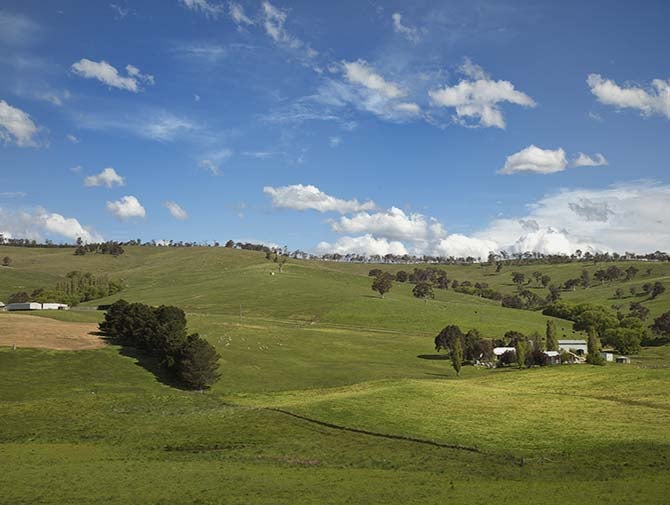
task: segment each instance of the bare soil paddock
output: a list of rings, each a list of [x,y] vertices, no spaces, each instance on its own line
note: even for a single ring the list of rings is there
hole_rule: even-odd
[[[0,313],[0,346],[9,346],[51,349],[56,350],[80,350],[100,348],[106,344],[97,334],[97,325],[92,323],[66,322],[23,314]]]

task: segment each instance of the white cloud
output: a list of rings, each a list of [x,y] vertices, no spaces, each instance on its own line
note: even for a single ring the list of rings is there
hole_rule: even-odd
[[[24,197],[28,194],[27,193],[20,191],[9,191],[11,192],[3,191],[5,192],[0,192],[0,198],[20,198]]]
[[[425,254],[443,256],[486,258],[490,252],[506,251],[515,253],[534,252],[546,254],[572,254],[578,249],[585,251],[628,251],[642,253],[670,249],[670,222],[665,217],[670,206],[670,186],[651,182],[634,182],[598,189],[566,189],[546,196],[528,205],[528,213],[518,217],[493,220],[487,227],[470,235],[447,234],[439,221],[418,216],[411,217],[396,209],[372,215],[363,212],[361,218],[341,219],[330,226],[339,233],[360,233],[360,236],[346,236],[332,243],[320,242],[316,251],[367,254],[385,254],[393,250],[419,255]]]
[[[42,31],[41,26],[25,15],[4,11],[0,11],[0,42],[10,45],[19,46],[32,44],[40,35]]]
[[[284,25],[287,19],[286,11],[276,7],[266,0],[262,1],[262,17],[263,27],[266,33],[273,41],[279,45],[292,50],[304,50],[304,55],[309,59],[316,57],[319,53],[287,31]]]
[[[660,115],[670,118],[670,81],[659,79],[652,80],[650,89],[645,89],[634,85],[626,86],[620,86],[610,79],[604,79],[601,75],[593,73],[588,76],[587,83],[593,93],[601,103],[619,108],[629,108],[639,110],[643,116]]]
[[[596,153],[595,156],[590,156],[586,154],[580,152],[577,157],[571,163],[571,165],[576,167],[585,166],[604,166],[608,165],[608,162],[604,155],[600,153]]]
[[[139,83],[154,84],[154,80],[153,76],[141,73],[138,68],[132,65],[126,65],[127,76],[122,76],[115,67],[103,60],[98,62],[84,58],[74,63],[71,68],[74,73],[84,78],[95,79],[109,86],[137,93],[141,90]]]
[[[267,186],[262,190],[271,197],[273,206],[280,208],[285,208],[297,210],[315,210],[321,212],[331,212],[348,213],[375,209],[375,204],[371,201],[362,203],[355,199],[349,200],[343,200],[329,195],[323,192],[313,185],[306,185],[299,184],[281,187],[276,187]]]
[[[393,23],[394,31],[402,35],[410,41],[415,43],[419,41],[420,37],[419,32],[416,28],[410,27],[402,23],[402,15],[396,12],[392,14],[392,19]]]
[[[497,172],[508,175],[523,172],[527,172],[541,174],[549,174],[559,172],[565,170],[568,166],[572,167],[593,166],[603,166],[609,163],[601,153],[597,153],[593,156],[582,153],[568,163],[565,151],[561,148],[553,150],[540,148],[534,145],[530,146],[514,154],[507,157],[504,167]]]
[[[229,15],[238,26],[247,25],[253,25],[254,21],[248,17],[245,13],[243,7],[239,4],[232,1],[229,5]]]
[[[474,80],[489,80],[490,76],[480,65],[476,64],[469,58],[465,56],[463,64],[459,67],[459,71],[464,75]]]
[[[214,176],[220,175],[220,165],[228,159],[233,156],[233,150],[226,148],[220,150],[208,153],[205,158],[199,161],[198,166],[203,169],[208,171]]]
[[[225,11],[223,5],[211,3],[207,0],[180,0],[180,3],[185,7],[193,11],[202,13],[209,17],[216,18]]]
[[[163,205],[165,206],[173,217],[179,220],[185,220],[188,218],[188,214],[180,205],[173,201],[165,201]]]
[[[468,257],[486,259],[490,252],[495,252],[499,250],[499,245],[494,241],[485,239],[470,237],[460,234],[452,234],[440,240],[432,247],[431,252],[432,255],[447,257],[464,258]]]
[[[347,236],[339,238],[333,243],[321,242],[316,246],[316,251],[321,254],[328,253],[371,255],[378,255],[382,256],[387,254],[402,255],[407,254],[407,250],[401,242],[397,241],[390,241],[384,238],[376,238],[370,235],[355,237],[349,237]]]
[[[114,186],[123,186],[125,182],[124,178],[117,173],[114,168],[107,167],[98,174],[86,177],[84,180],[84,185],[88,187],[106,186],[106,187],[110,188]]]
[[[399,208],[392,207],[388,210],[376,213],[360,212],[351,217],[343,216],[338,220],[331,223],[332,231],[343,234],[365,234],[392,239],[412,241],[420,241],[429,239],[429,223],[424,215],[416,213],[407,214]]]
[[[130,10],[129,8],[125,8],[117,4],[111,3],[110,2],[109,6],[115,13],[118,18],[122,19],[126,17],[130,14]]]
[[[147,215],[145,209],[135,196],[123,196],[120,200],[107,202],[107,210],[121,220],[127,220],[133,218],[143,218]]]
[[[394,105],[394,109],[400,112],[406,113],[410,115],[415,115],[420,114],[421,110],[420,106],[418,104],[410,102],[402,102]]]
[[[80,143],[81,140],[79,138],[72,134],[67,134],[66,137],[67,140],[74,144],[76,144]]]
[[[368,89],[376,92],[386,98],[397,98],[405,95],[405,92],[395,83],[386,81],[382,76],[375,72],[365,60],[360,59],[353,62],[343,62],[346,78],[352,83],[361,85]]]
[[[20,147],[36,147],[39,145],[36,139],[39,129],[27,113],[10,105],[5,100],[0,100],[0,140],[9,143],[11,142]]]
[[[522,172],[527,172],[543,174],[548,174],[566,170],[568,163],[566,157],[565,151],[561,148],[554,150],[540,148],[534,145],[530,146],[514,154],[507,157],[504,167],[498,172],[506,175]]]
[[[0,233],[6,237],[26,238],[41,241],[48,237],[59,237],[73,241],[80,237],[86,242],[99,242],[103,240],[102,236],[91,228],[81,225],[77,219],[65,217],[60,214],[50,212],[40,207],[33,210],[23,210],[17,211],[0,208]]]
[[[447,86],[427,92],[434,104],[441,107],[454,108],[456,113],[455,119],[466,126],[472,126],[465,121],[471,117],[478,121],[479,126],[500,128],[504,129],[506,125],[500,105],[505,102],[527,107],[533,107],[537,104],[533,99],[524,93],[515,89],[514,85],[508,81],[500,80],[494,81],[477,65],[466,59],[465,63],[460,68],[461,72],[476,80],[461,80],[456,86]]]
[[[649,252],[657,250],[670,250],[670,223],[665,217],[670,206],[670,186],[649,182],[632,182],[599,189],[565,189],[542,198],[529,206],[529,214],[522,217],[521,221],[532,220],[538,224],[536,232],[525,228],[519,219],[501,219],[493,221],[490,226],[474,236],[493,240],[507,248],[518,242],[517,250],[532,246],[532,240],[543,238],[541,245],[563,243],[564,247],[559,252],[573,252],[578,248],[585,250],[605,250],[641,252]],[[569,247],[555,233],[563,234],[568,239]],[[526,235],[531,235],[528,239],[518,241]],[[538,233],[544,231],[544,236]]]
[[[342,141],[341,137],[337,136],[332,136],[330,137],[329,138],[329,143],[330,147],[336,147],[340,145]]]
[[[189,119],[177,116],[165,110],[148,109],[149,110],[134,111],[126,115],[116,114],[109,116],[80,114],[74,118],[82,128],[94,130],[118,130],[127,132],[140,137],[160,142],[169,142],[183,138],[201,129],[200,125],[196,124]]]

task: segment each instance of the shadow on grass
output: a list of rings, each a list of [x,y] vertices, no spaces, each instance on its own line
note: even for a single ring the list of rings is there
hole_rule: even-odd
[[[118,347],[118,353],[122,356],[129,357],[135,359],[135,365],[140,367],[152,373],[156,380],[160,383],[171,387],[177,389],[185,391],[191,391],[175,378],[173,373],[162,365],[160,361],[155,357],[147,354],[139,349],[121,344],[118,340],[111,338],[100,332],[91,333],[100,336],[105,342]]]
[[[451,358],[446,354],[421,354],[416,356],[416,357],[420,359],[431,360],[448,360]]]

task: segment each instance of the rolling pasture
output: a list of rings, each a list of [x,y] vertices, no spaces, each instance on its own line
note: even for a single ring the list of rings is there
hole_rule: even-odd
[[[436,290],[436,299],[425,302],[411,297],[411,285],[396,284],[383,300],[370,290],[369,265],[291,261],[282,273],[260,253],[212,248],[161,249],[129,247],[123,256],[73,256],[70,249],[25,249],[0,247],[0,255],[13,257],[12,268],[0,268],[0,301],[12,292],[53,285],[69,271],[78,270],[124,278],[127,286],[120,296],[130,301],[181,306],[187,313],[189,328],[207,338],[221,352],[222,379],[205,394],[176,389],[137,363],[142,357],[109,344],[100,349],[72,351],[0,347],[0,504],[98,503],[213,504],[469,503],[487,501],[510,503],[665,503],[670,489],[670,346],[645,349],[629,366],[565,366],[525,370],[464,368],[460,379],[433,348],[433,336],[448,323],[481,330],[486,337],[500,337],[506,330],[543,331],[547,318],[539,313],[503,308],[495,302],[453,292]],[[483,266],[446,266],[451,278],[486,282],[497,289],[512,292],[511,272],[543,270],[557,280],[578,276],[583,265],[511,267],[498,274]],[[609,304],[627,302],[611,298],[617,283],[563,293],[563,299]],[[38,314],[53,323],[96,322],[102,315],[98,311],[76,310]],[[670,265],[652,264],[653,272],[621,285],[669,279]],[[656,315],[670,308],[668,291],[650,303],[638,297]],[[573,336],[570,322],[557,319],[559,335]],[[409,267],[381,266],[390,272]],[[82,304],[91,307],[114,299]]]

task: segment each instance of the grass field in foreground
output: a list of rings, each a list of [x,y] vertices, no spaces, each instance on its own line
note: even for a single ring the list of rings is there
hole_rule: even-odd
[[[222,353],[222,380],[205,395],[170,388],[137,362],[133,354],[115,347],[73,352],[0,348],[0,504],[140,503],[159,504],[331,504],[558,503],[666,503],[670,485],[670,346],[647,349],[628,366],[567,366],[528,370],[484,370],[466,367],[457,379],[448,361],[435,358],[432,336],[448,323],[481,328],[487,336],[497,336],[509,329],[542,331],[547,318],[537,313],[507,309],[488,301],[448,291],[427,303],[412,298],[409,285],[397,285],[383,301],[369,290],[368,266],[292,261],[282,275],[258,253],[212,249],[173,249],[131,248],[120,258],[100,256],[73,257],[71,250],[0,249],[15,260],[12,269],[0,269],[0,298],[13,291],[43,286],[76,269],[123,277],[129,286],[120,295],[134,301],[175,304],[186,308],[190,328],[206,337]],[[67,321],[97,322],[102,315],[94,310],[38,314]],[[578,297],[589,293],[597,303],[610,304],[607,285],[564,295]],[[376,435],[403,436],[477,448],[480,453]],[[569,322],[558,320],[559,334],[571,335]],[[580,266],[571,265],[554,276],[578,274]],[[652,309],[659,312],[668,304],[667,292]],[[458,272],[485,272],[480,266],[463,267]],[[453,278],[475,278],[474,273]]]

